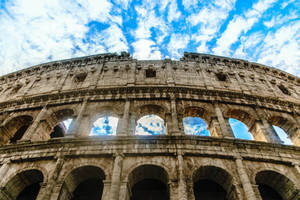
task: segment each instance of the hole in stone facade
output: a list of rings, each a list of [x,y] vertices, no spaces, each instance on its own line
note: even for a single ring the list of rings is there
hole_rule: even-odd
[[[279,85],[278,87],[282,92],[283,93],[287,95],[291,95],[291,94],[288,89],[284,86],[283,85]]]
[[[146,78],[155,78],[156,76],[156,71],[155,70],[150,68],[151,69],[147,69],[146,72]]]
[[[226,81],[227,79],[227,78],[226,74],[225,74],[221,72],[217,73],[216,72],[216,76],[219,81]]]

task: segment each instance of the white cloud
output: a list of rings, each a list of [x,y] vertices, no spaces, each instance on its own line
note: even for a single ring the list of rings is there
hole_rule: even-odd
[[[6,49],[0,52],[0,60],[1,74],[3,74],[36,64],[49,61],[97,53],[104,53],[106,48],[110,51],[116,51],[127,50],[127,44],[120,28],[114,23],[121,24],[123,20],[117,16],[109,15],[113,5],[107,0],[95,1],[90,0],[88,1],[71,1],[47,0],[43,1],[37,0],[28,0],[26,1],[18,0],[5,3],[8,13],[2,12],[0,19],[0,28],[1,32],[0,43],[1,47]],[[93,39],[91,44],[86,44],[83,40],[90,29],[87,25],[90,21],[105,22],[112,24],[109,28],[98,35],[104,35],[107,37],[101,44]]]
[[[133,53],[133,57],[134,57],[141,60],[150,60],[152,59],[157,60],[161,59],[161,54],[158,48],[152,40],[146,39],[140,39],[132,44],[133,48],[134,46],[135,52]]]
[[[281,5],[281,9],[283,9],[290,4],[296,1],[297,0],[287,0],[289,1],[284,1]]]
[[[240,40],[241,42],[241,43],[234,53],[234,57],[245,59],[249,60],[249,58],[253,58],[257,55],[259,48],[260,45],[261,47],[261,44],[265,36],[264,35],[262,32],[256,32],[248,36],[242,36]]]
[[[116,3],[122,6],[123,9],[127,10],[128,8],[128,6],[131,1],[132,0],[115,0]]]
[[[168,22],[170,22],[178,20],[181,15],[180,11],[178,11],[177,5],[176,1],[172,1],[169,7],[168,16]]]
[[[235,0],[224,0],[220,1],[216,0],[209,5],[204,7],[198,12],[191,15],[187,18],[187,22],[188,22],[193,26],[201,25],[200,26],[198,32],[192,35],[192,39],[193,39],[197,42],[201,42],[200,46],[198,47],[198,51],[207,50],[207,48],[206,43],[212,39],[216,36],[221,26],[223,21],[228,17],[229,12],[233,9],[235,4]]]
[[[288,15],[281,15],[273,16],[270,21],[265,21],[264,24],[267,28],[271,28],[279,26],[291,20],[293,20],[299,18],[299,17],[294,11],[290,11]]]
[[[188,35],[172,34],[170,41],[167,48],[172,59],[177,59],[182,56],[183,53],[182,52],[187,46],[189,41],[189,37]],[[181,52],[178,51],[181,50]]]
[[[300,31],[300,22],[298,21],[282,27],[274,32],[270,32],[266,37],[260,51],[261,52],[258,58],[258,62],[261,63],[279,68],[283,70],[296,75],[300,77],[300,70],[299,66],[300,60],[300,37],[299,39]]]
[[[252,27],[259,19],[264,11],[271,7],[276,0],[259,0],[258,2],[253,5],[252,9],[248,10],[248,12],[246,12],[245,16],[235,16],[229,23],[226,29],[223,33],[221,37],[217,40],[216,46],[213,50],[214,53],[221,55],[229,55],[231,50],[230,49],[231,45],[237,41],[242,33],[245,33],[252,28]]]
[[[191,7],[195,7],[197,5],[198,1],[199,0],[182,0],[182,3],[185,9],[187,10],[191,8]]]

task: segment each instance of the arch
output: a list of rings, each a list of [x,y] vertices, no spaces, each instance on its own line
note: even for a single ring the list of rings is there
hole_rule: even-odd
[[[236,138],[240,139],[253,140],[253,136],[251,132],[249,130],[248,126],[244,124],[244,123],[234,118],[229,118],[228,121],[235,137]]]
[[[276,126],[282,129],[292,141],[295,145],[300,145],[300,141],[296,140],[299,138],[300,133],[300,129],[294,120],[290,118],[287,116],[272,115],[269,119],[270,123],[274,126]],[[277,132],[275,128],[275,131],[280,138],[278,131]]]
[[[207,195],[207,199],[211,199],[211,195],[214,195],[214,198],[226,199],[231,200],[237,199],[237,194],[235,186],[233,177],[230,173],[223,169],[215,166],[209,166],[202,166],[196,170],[193,174],[194,191],[195,199],[197,200],[200,194]],[[203,184],[212,185],[210,186],[215,186],[219,185],[220,187],[214,192],[213,190],[208,192],[214,193],[216,194],[209,194],[207,191],[201,191],[201,188],[195,188],[198,186]],[[220,196],[223,197],[223,198],[218,197]]]
[[[94,200],[98,200],[101,198],[103,190],[103,180],[105,180],[106,176],[104,171],[100,168],[96,166],[90,165],[84,165],[86,166],[81,166],[74,169],[69,173],[68,174],[64,180],[62,187],[61,187],[58,199],[60,200],[71,199],[76,199],[83,195],[87,196],[89,199]]]
[[[182,121],[183,125],[183,129],[185,134],[194,135],[209,136],[211,135],[209,130],[208,129],[208,124],[210,123],[211,117],[207,110],[203,108],[194,106],[189,106],[191,107],[186,107],[183,111],[183,117]]]
[[[0,131],[2,136],[1,139],[2,143],[6,143],[10,140],[11,143],[15,143],[16,141],[21,139],[26,131],[32,123],[33,119],[33,117],[29,115],[20,115],[15,117],[10,119],[10,120],[5,122],[4,126],[1,127]]]
[[[132,200],[139,199],[139,197],[143,197],[146,199],[169,199],[169,190],[168,186],[169,178],[167,171],[163,168],[159,166],[155,165],[151,165],[145,164],[139,166],[135,168],[129,173],[128,178],[128,183],[131,196],[130,199]]]
[[[226,113],[226,117],[231,118],[232,118],[236,119],[242,122],[249,128],[251,128],[255,121],[255,119],[254,115],[248,114],[250,113],[246,111],[241,109],[228,109]]]
[[[207,124],[209,124],[210,120],[211,117],[209,112],[205,109],[201,107],[191,106],[192,107],[188,107],[184,108],[183,113],[183,117],[198,117],[204,119]]]
[[[262,170],[264,171],[259,171],[255,176],[255,181],[259,188],[260,193],[262,197],[262,200],[267,200],[269,196],[268,191],[273,191],[273,193],[278,193],[279,197],[283,200],[296,200],[300,199],[300,191],[292,181],[284,175],[278,172],[271,170]]]
[[[167,109],[160,105],[150,104],[145,104],[147,105],[143,105],[137,108],[137,117],[138,119],[142,117],[143,116],[153,114],[158,116],[166,121],[165,118],[166,110]]]
[[[91,136],[104,135],[115,135],[117,134],[117,130],[119,125],[119,118],[111,116],[107,116],[107,115],[103,117],[100,117],[95,121],[94,122],[89,135]]]
[[[67,134],[70,124],[74,118],[75,117],[74,110],[69,108],[65,108],[63,109],[56,109],[56,111],[52,112],[49,119],[51,126],[51,132],[50,132],[48,137],[52,138],[63,137]]]
[[[158,115],[150,114],[151,115],[146,115],[142,117],[137,120],[137,124],[135,130],[135,134],[138,135],[163,135],[167,133],[166,128],[165,121],[160,117]]]
[[[6,200],[11,199],[25,199],[23,198],[35,199],[37,196],[40,188],[40,184],[44,182],[44,178],[43,174],[40,170],[34,169],[27,169],[29,170],[24,170],[20,172],[15,175],[10,179],[9,180],[2,189],[0,193],[0,199]]]

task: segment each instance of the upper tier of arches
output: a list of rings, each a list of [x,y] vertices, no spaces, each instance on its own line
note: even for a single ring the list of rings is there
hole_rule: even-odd
[[[13,143],[24,140],[41,141],[59,137],[83,137],[107,135],[119,136],[130,135],[194,135],[225,138],[249,139],[251,140],[281,144],[285,142],[274,126],[281,128],[282,130],[290,140],[288,144],[300,145],[300,118],[296,115],[247,106],[222,104],[217,104],[194,101],[157,100],[147,101],[131,101],[133,100],[109,102],[111,101],[100,102],[96,102],[86,100],[76,104],[69,104],[57,106],[45,106],[41,109],[26,111],[13,112],[5,115],[1,115],[2,123],[0,127],[1,135],[1,144]]]

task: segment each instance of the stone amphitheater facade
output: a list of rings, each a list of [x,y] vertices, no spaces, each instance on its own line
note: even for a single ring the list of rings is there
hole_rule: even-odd
[[[215,199],[240,200],[259,200],[272,199],[271,195],[264,197],[261,186],[276,192],[284,200],[300,200],[300,78],[274,68],[242,60],[203,54],[187,53],[178,61],[168,59],[145,61],[133,59],[127,52],[119,54],[103,54],[47,63],[35,66],[0,77],[0,200],[35,199],[35,195],[28,196],[29,191],[36,191],[36,200],[52,200],[85,199],[76,192],[80,186],[88,190],[92,185],[83,185],[90,180],[100,180],[99,192],[102,200],[130,200],[141,199],[148,200],[146,183],[139,189],[133,188],[144,180],[152,181],[150,190],[155,197],[155,185],[159,181],[165,188],[165,194],[153,199],[188,200],[209,199],[203,195],[215,195]],[[149,136],[135,135],[136,122],[139,118],[149,114],[159,115],[164,120],[167,131],[165,135]],[[96,118],[106,115],[118,117],[119,121],[116,136],[88,136]],[[206,121],[211,136],[185,135],[183,128],[183,117],[200,117]],[[253,136],[254,141],[236,139],[228,122],[228,118],[235,118],[245,123]],[[70,117],[74,119],[68,132],[64,137],[50,137],[54,127],[63,120]],[[294,145],[284,145],[275,132],[272,125],[280,126],[288,135]],[[207,188],[212,182],[216,185],[211,188]],[[209,191],[201,191],[201,187],[205,187]]]

